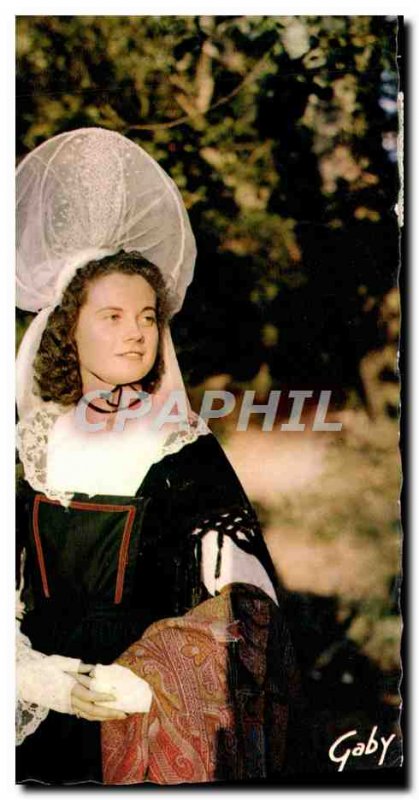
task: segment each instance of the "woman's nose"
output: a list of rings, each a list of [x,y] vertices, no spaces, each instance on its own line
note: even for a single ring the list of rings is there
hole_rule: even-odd
[[[127,327],[124,333],[124,339],[134,339],[137,341],[142,341],[144,338],[144,331],[140,321],[135,320],[131,320],[127,325]]]

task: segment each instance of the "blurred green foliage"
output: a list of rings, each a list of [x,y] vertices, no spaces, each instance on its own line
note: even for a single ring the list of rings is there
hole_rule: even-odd
[[[399,235],[395,205],[398,199],[397,140],[397,19],[383,16],[23,16],[17,18],[17,149],[19,158],[51,135],[83,126],[103,126],[130,136],[156,158],[177,182],[189,210],[198,245],[196,277],[173,329],[182,365],[190,385],[222,371],[237,381],[251,381],[266,364],[274,384],[331,388],[338,405],[354,395],[371,407],[371,390],[362,367],[365,357],[393,343],[386,375],[396,381],[395,350],[398,334],[383,322],[383,308],[397,283]],[[19,315],[20,331],[26,321]]]

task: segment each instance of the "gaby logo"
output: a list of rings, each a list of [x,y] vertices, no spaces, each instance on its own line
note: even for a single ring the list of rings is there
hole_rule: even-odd
[[[339,764],[338,771],[343,771],[350,757],[368,756],[373,755],[380,747],[381,751],[378,766],[382,766],[389,746],[391,742],[395,737],[394,733],[387,739],[381,736],[379,742],[375,737],[379,726],[374,726],[371,731],[370,737],[366,743],[360,741],[355,743],[348,740],[357,735],[357,730],[352,730],[344,734],[334,741],[328,752],[330,760]],[[355,745],[349,747],[348,744]]]

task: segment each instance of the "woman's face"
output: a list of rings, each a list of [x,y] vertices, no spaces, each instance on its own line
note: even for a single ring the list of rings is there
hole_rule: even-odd
[[[149,373],[156,359],[159,337],[156,316],[156,294],[149,284],[142,276],[113,273],[92,281],[88,288],[86,301],[80,310],[75,332],[75,340],[77,344],[83,392],[96,388],[102,388],[105,383],[110,388],[116,385],[138,382]]]

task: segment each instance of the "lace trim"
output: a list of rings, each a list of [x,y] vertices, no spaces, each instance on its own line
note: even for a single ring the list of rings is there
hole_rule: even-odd
[[[19,422],[16,427],[17,447],[24,470],[25,478],[35,490],[42,491],[49,499],[58,500],[63,506],[68,506],[73,496],[72,492],[62,492],[51,489],[47,484],[47,460],[48,438],[53,425],[61,412],[60,408],[55,403],[47,404],[31,413],[23,422]]]
[[[18,746],[23,743],[26,737],[35,732],[39,726],[45,719],[49,713],[49,709],[18,699],[16,707],[16,743]]]
[[[79,659],[66,658],[61,656],[48,656],[33,649],[30,639],[21,632],[20,623],[25,613],[25,604],[22,599],[22,594],[24,586],[24,569],[27,551],[23,548],[20,560],[20,575],[19,586],[16,592],[16,680],[17,695],[16,702],[16,742],[19,746],[30,734],[34,733],[47,716],[51,708],[64,713],[71,713],[71,690],[74,684],[74,679],[64,672],[65,669],[78,669]]]
[[[62,414],[62,410],[58,404],[49,403],[31,413],[23,422],[18,422],[16,430],[19,456],[24,468],[25,478],[34,489],[40,491],[53,500],[57,500],[64,506],[68,507],[74,495],[74,492],[54,489],[47,485],[47,467],[48,441],[51,430],[58,417]],[[178,430],[172,431],[163,442],[156,459],[155,463],[166,456],[179,452],[185,445],[193,443],[199,436],[209,434],[210,430],[203,420],[194,412],[190,412],[186,427],[179,426]]]
[[[187,428],[181,429],[171,433],[163,443],[161,452],[163,457],[179,452],[185,445],[190,444],[197,440],[199,436],[209,434],[210,430],[199,415],[191,411],[188,417],[188,421]]]
[[[48,708],[17,698],[16,707],[16,744],[20,745],[28,735],[33,734],[47,716],[49,712]],[[21,598],[24,582],[23,574],[26,554],[24,549],[21,554],[20,563],[20,582],[19,587],[16,591],[16,616],[17,620],[21,620],[24,614],[25,606]],[[17,635],[16,646],[17,662],[27,659],[28,653],[29,639],[22,634],[20,630],[20,625],[17,621]]]
[[[49,709],[43,706],[24,700],[18,696],[16,706],[16,742],[19,746],[26,737],[34,732],[48,715]],[[29,639],[22,634],[20,630],[20,626],[17,622],[16,639],[16,656],[17,664],[21,666],[28,664],[32,659],[32,651]]]

